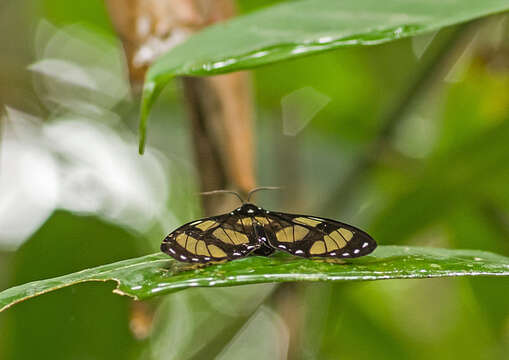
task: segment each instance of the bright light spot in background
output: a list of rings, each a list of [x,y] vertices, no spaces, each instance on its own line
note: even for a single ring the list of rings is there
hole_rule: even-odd
[[[0,187],[0,246],[4,248],[15,248],[36,230],[56,208],[87,214],[94,214],[125,227],[144,232],[157,221],[165,229],[168,219],[166,204],[168,193],[168,179],[164,169],[157,157],[150,151],[142,157],[137,155],[135,139],[126,140],[106,125],[80,118],[62,118],[52,122],[41,123],[24,121],[25,115],[9,108],[7,124],[4,128],[0,167]]]
[[[432,120],[437,118],[436,114],[429,112],[437,106],[429,106],[430,101],[436,101],[437,95],[435,90],[435,94],[426,101],[426,105],[421,105],[422,109],[418,109],[400,124],[397,130],[395,141],[396,148],[407,156],[415,158],[423,158],[427,156],[431,153],[438,138],[438,130],[436,121]],[[495,18],[478,30],[463,48],[459,49],[454,62],[445,76],[444,81],[451,83],[462,81],[472,60],[472,54],[476,51],[476,47],[482,46],[484,48],[488,46],[496,48],[502,46],[505,32],[507,19],[503,18]],[[412,39],[412,44],[415,55],[419,58],[424,52],[437,33],[436,32],[429,35],[419,36]]]
[[[151,63],[158,57],[184,41],[191,33],[188,30],[175,28],[171,32],[167,38],[163,39],[156,37],[149,37],[137,51],[135,55],[133,60],[133,64],[139,66],[147,65]]]
[[[57,203],[58,193],[58,166],[52,155],[48,153],[44,146],[36,141],[30,141],[25,142],[19,141],[20,137],[37,138],[34,122],[37,120],[11,109],[7,109],[8,116],[17,120],[13,122],[2,119],[3,127],[3,134],[1,143],[0,162],[0,247],[7,249],[12,249],[16,247],[42,224],[53,211]]]
[[[248,285],[238,286],[233,289],[228,287],[222,288],[217,288],[213,290],[206,288],[197,290],[197,294],[201,295],[206,300],[216,313],[221,313],[230,316],[248,315],[252,310],[251,306],[262,303],[275,289],[275,284],[258,284],[254,285]],[[250,306],[245,305],[250,303]]]
[[[275,288],[275,284],[257,284],[237,287],[213,288],[199,288],[184,292],[178,292],[170,297],[166,297],[158,309],[153,327],[154,331],[150,340],[150,354],[145,357],[157,360],[182,360],[196,358],[200,352],[207,348],[212,343],[217,342],[217,336],[229,330],[238,320],[240,316],[249,316],[265,301]],[[253,348],[257,348],[266,341],[261,333],[254,337],[262,340]],[[279,336],[271,340],[267,339],[267,343],[273,348],[271,341],[279,341]],[[260,356],[260,360],[267,357]]]
[[[310,87],[305,87],[294,91],[291,93],[283,97],[281,102],[282,108],[283,134],[290,136],[294,136],[304,129],[317,113],[325,107],[330,102],[330,98]]]
[[[507,24],[507,17],[495,18],[482,27],[476,33],[464,49],[463,48],[460,55],[456,60],[454,64],[444,78],[445,81],[450,83],[459,82],[463,80],[467,69],[471,61],[476,48],[480,47],[485,49],[490,47],[496,49],[502,47],[504,43],[504,39],[506,35]]]
[[[465,73],[473,54],[475,46],[474,47],[475,40],[478,36],[476,35],[472,41],[470,41],[468,45],[463,49],[461,53],[457,58],[454,64],[450,68],[450,69],[445,76],[444,81],[451,83],[459,82],[463,80]]]
[[[167,230],[169,223],[176,223],[167,209],[169,182],[166,170],[162,164],[167,162],[162,156],[150,150],[141,158],[137,153],[136,137],[123,126],[118,115],[109,110],[128,96],[128,83],[125,74],[121,50],[117,43],[105,41],[102,36],[75,25],[59,30],[42,21],[37,31],[36,44],[39,60],[30,67],[34,74],[34,83],[40,97],[54,113],[51,121],[38,119],[13,109],[7,109],[7,116],[3,119],[2,146],[0,153],[0,248],[15,249],[44,223],[54,210],[59,208],[79,213],[96,215],[127,228],[143,232],[156,225],[160,226],[162,232]]]
[[[200,308],[197,312],[192,305],[192,291],[185,292],[179,292],[171,296],[164,297],[162,302],[158,307],[153,328],[154,330],[152,335],[149,339],[150,343],[150,353],[145,356],[145,358],[160,360],[184,360],[192,357],[202,346],[206,345],[207,340],[203,333],[208,334],[211,327],[216,327],[220,322],[216,321],[208,323],[210,313]],[[199,338],[199,342],[195,342],[196,338]]]
[[[126,67],[120,44],[113,39],[109,41],[105,39],[103,34],[98,34],[79,25],[72,25],[59,29],[42,20],[37,27],[35,42],[36,52],[38,60],[27,68],[34,73],[34,86],[41,100],[50,108],[63,108],[73,113],[96,116],[106,112],[129,95],[129,83],[126,76]]]
[[[396,134],[394,144],[399,151],[407,156],[414,158],[424,158],[431,153],[438,137],[437,123],[434,121],[432,116],[425,116],[418,114],[414,114],[401,123],[396,130]]]
[[[111,129],[104,125],[79,119],[67,119],[47,124],[43,132],[54,153],[60,154],[61,193],[59,205],[63,208],[78,212],[99,213],[111,220],[142,231],[150,224],[150,220],[165,210],[168,185],[163,168],[152,154],[148,153],[146,157],[137,155],[134,150],[136,146],[136,140],[126,141]]]
[[[264,359],[271,360],[282,360],[287,359],[288,348],[289,344],[289,332],[284,322],[276,313],[265,306],[261,306],[251,318],[217,357],[218,360],[233,360],[237,359],[250,360]]]
[[[435,37],[438,33],[438,31],[435,31],[430,33],[413,37],[411,41],[412,41],[412,49],[417,59],[421,59],[422,56],[425,52]]]
[[[98,91],[99,87],[98,86],[82,67],[70,62],[58,59],[44,59],[29,66],[29,69],[52,78],[55,80],[63,82],[67,82],[73,85],[81,86],[89,90]]]

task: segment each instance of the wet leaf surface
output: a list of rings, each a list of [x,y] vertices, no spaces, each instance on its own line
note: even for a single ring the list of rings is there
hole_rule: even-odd
[[[118,285],[114,292],[123,295],[127,295],[139,300],[170,293],[192,287],[232,286],[257,283],[300,281],[350,281],[468,276],[509,276],[509,258],[487,252],[471,250],[449,250],[445,249],[398,246],[380,246],[372,255],[346,261],[324,261],[303,259],[280,253],[270,257],[249,257],[244,259],[199,268],[170,259],[167,255],[159,253],[109,264],[54,278],[32,282],[11,288],[0,292],[0,312],[14,304],[39,295],[75,284],[90,281],[116,281]]]

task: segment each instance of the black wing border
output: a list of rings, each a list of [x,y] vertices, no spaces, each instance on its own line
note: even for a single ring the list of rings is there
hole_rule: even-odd
[[[278,250],[286,252],[296,256],[307,258],[339,258],[344,259],[361,257],[369,254],[377,248],[378,244],[368,233],[361,229],[352,225],[335,220],[318,216],[311,215],[295,214],[271,211],[263,214],[268,218],[274,218],[279,221],[282,220],[295,226],[296,225],[304,227],[313,232],[319,232],[321,236],[327,235],[333,231],[340,228],[344,228],[353,232],[355,236],[349,241],[347,241],[347,245],[335,251],[325,252],[324,254],[316,255],[309,254],[309,250],[315,241],[311,240],[300,240],[295,242],[294,249],[290,248],[285,244],[280,243],[277,239],[274,232],[268,239],[268,244]],[[294,221],[294,218],[306,218],[327,224],[331,224],[338,227],[330,232],[327,232],[319,228],[302,223]],[[304,254],[299,253],[300,249]],[[366,242],[368,244],[363,247]],[[281,247],[282,244],[286,247]]]
[[[160,246],[160,250],[166,254],[181,262],[196,263],[210,263],[235,260],[245,257],[263,245],[245,229],[244,223],[241,220],[248,217],[253,218],[250,216],[244,216],[234,213],[227,213],[225,214],[202,218],[187,222],[169,233],[163,240]],[[226,255],[226,257],[218,258],[194,254],[178,244],[175,238],[181,233],[197,237],[201,240],[205,241],[206,245],[214,245],[220,248]],[[246,235],[249,239],[249,243],[240,245],[228,244],[214,236],[212,232],[221,227],[224,230],[224,224],[234,218],[236,222],[241,221],[243,231],[236,230]],[[205,230],[197,230],[195,225],[207,221],[213,221],[218,223],[212,227]],[[252,234],[256,235],[254,228]],[[230,236],[225,232],[226,236]]]

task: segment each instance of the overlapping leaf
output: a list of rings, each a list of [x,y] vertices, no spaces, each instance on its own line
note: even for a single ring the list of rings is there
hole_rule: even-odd
[[[152,105],[164,85],[173,77],[179,75],[210,75],[251,68],[279,61],[347,46],[364,45],[373,45],[428,32],[509,9],[509,0],[470,0],[454,1],[432,0],[382,1],[374,0],[306,0],[285,3],[264,9],[209,28],[169,51],[153,64],[147,73],[142,102],[140,128],[140,153],[144,149],[146,122]]]

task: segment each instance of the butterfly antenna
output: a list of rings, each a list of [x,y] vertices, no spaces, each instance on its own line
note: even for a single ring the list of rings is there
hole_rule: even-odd
[[[238,193],[232,190],[215,190],[211,191],[203,192],[199,193],[202,195],[207,195],[222,194],[226,193],[235,195],[240,201],[243,205],[245,203],[244,201]]]
[[[250,199],[253,194],[261,190],[279,190],[282,188],[280,187],[276,187],[266,186],[264,187],[258,187],[253,189],[248,192],[247,202],[249,202]]]

